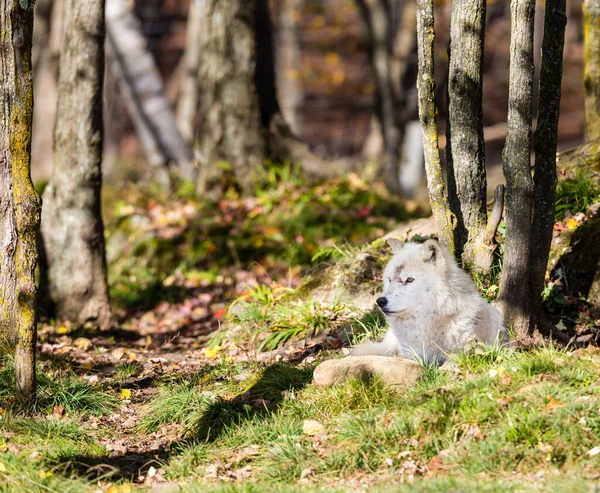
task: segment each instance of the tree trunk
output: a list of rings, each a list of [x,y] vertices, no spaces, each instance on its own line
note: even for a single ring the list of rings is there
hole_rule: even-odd
[[[263,164],[267,149],[266,135],[261,120],[261,113],[255,77],[257,72],[256,21],[257,0],[207,0],[200,70],[200,112],[202,119],[197,141],[200,170],[198,192],[201,193],[210,187],[210,182],[221,174],[216,163],[225,162],[231,166],[243,189],[253,190],[257,171]]]
[[[109,300],[106,269],[104,231],[100,210],[101,164],[103,137],[102,92],[104,69],[104,0],[65,0],[65,19],[60,61],[59,94],[54,139],[54,171],[50,182],[44,193],[42,231],[48,265],[49,293],[56,310],[57,316],[71,320],[81,325],[89,322],[103,329],[110,328],[114,322]]]
[[[597,139],[559,153],[556,155],[557,166],[557,170],[568,175],[573,174],[580,170],[589,172],[600,171],[600,139]]]
[[[376,85],[375,115],[379,121],[383,139],[383,162],[381,172],[384,183],[391,192],[397,194],[401,193],[399,178],[401,154],[402,134],[402,127],[399,121],[399,115],[392,75],[392,53],[393,45],[391,8],[387,0],[376,0],[367,2],[366,0],[357,0],[360,11],[367,27],[371,62]]]
[[[129,8],[125,0],[106,0],[106,36],[110,54],[111,66],[120,83],[121,91],[130,116],[151,164],[156,165],[166,164],[172,162],[177,164],[180,175],[185,179],[193,180],[195,173],[192,163],[192,152],[177,128],[175,118],[164,92],[164,86],[152,55],[148,50],[140,28],[139,22]]]
[[[535,137],[535,172],[534,176],[535,192],[534,211],[530,249],[530,287],[532,303],[534,307],[530,330],[537,325],[543,330],[540,319],[543,315],[541,300],[554,226],[554,213],[556,198],[557,175],[556,170],[556,154],[560,108],[563,54],[566,19],[566,0],[547,0],[545,10],[540,77],[539,99],[537,120],[538,124]]]
[[[512,328],[517,338],[526,338],[529,328],[530,298],[529,282],[529,246],[531,238],[534,191],[530,161],[531,141],[533,72],[533,39],[535,0],[511,0],[511,29],[509,99],[507,129],[507,136],[503,154],[503,169],[507,183],[506,206],[506,241],[504,250],[502,276],[499,297],[499,305],[507,326]]]
[[[298,76],[300,65],[300,52],[297,28],[296,16],[300,14],[302,0],[278,0],[276,7],[277,23],[276,21],[277,88],[283,118],[296,135],[300,135],[302,131],[302,118],[300,111],[304,97],[303,88]]]
[[[33,3],[14,0],[1,0],[0,5],[0,24],[4,32],[0,39],[0,52],[3,60],[0,66],[0,77],[3,82],[0,90],[2,110],[0,114],[0,246],[2,253],[0,257],[0,333],[8,342],[15,343],[16,391],[17,400],[24,406],[32,403],[35,397],[35,353],[37,313],[36,288],[34,273],[37,262],[36,238],[39,228],[41,201],[31,182],[30,173],[30,161],[33,96],[31,61],[33,20]]]
[[[423,134],[423,142],[428,189],[431,208],[436,224],[440,241],[445,247],[454,253],[454,242],[453,219],[449,209],[441,164],[438,139],[437,110],[435,99],[434,54],[434,43],[435,37],[433,0],[417,0],[418,66],[417,88],[419,103],[419,113]]]
[[[206,0],[191,0],[187,22],[186,41],[184,56],[184,71],[176,110],[177,125],[182,136],[189,145],[193,144],[196,117],[198,106],[198,73],[201,57],[201,47]]]
[[[196,144],[200,172],[197,189],[199,193],[212,189],[212,185],[219,180],[223,169],[222,163],[228,163],[244,191],[251,192],[266,159],[299,164],[307,174],[328,179],[334,174],[330,167],[315,155],[292,132],[282,116],[277,98],[271,21],[266,0],[207,0],[200,70],[200,113],[202,117]]]
[[[457,0],[452,3],[449,57],[447,142],[446,153],[448,176],[449,205],[457,221],[454,235],[456,256],[462,259],[464,265],[473,266],[476,255],[484,240],[487,220],[486,197],[487,191],[482,114],[482,72],[486,8],[486,0]]]
[[[32,151],[32,177],[35,182],[41,181],[45,182],[49,180],[52,171],[53,139],[54,122],[56,117],[57,97],[58,65],[63,26],[63,0],[52,0],[44,2],[37,1],[34,28],[34,56],[36,56],[36,44],[37,46],[37,56],[34,60],[33,70],[34,76],[34,98],[36,102],[33,118]]]
[[[583,10],[584,14],[584,60],[585,58],[584,77],[585,112],[586,116],[587,136],[588,140],[600,139],[600,3],[595,0],[584,0]]]

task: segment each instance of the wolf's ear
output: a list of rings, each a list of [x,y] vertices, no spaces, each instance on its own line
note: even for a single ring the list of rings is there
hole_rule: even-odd
[[[436,264],[443,256],[439,243],[436,240],[430,239],[423,243],[422,250],[424,261],[429,262]]]
[[[393,253],[396,254],[400,252],[403,246],[403,243],[399,240],[395,238],[389,238],[387,241],[392,250]]]

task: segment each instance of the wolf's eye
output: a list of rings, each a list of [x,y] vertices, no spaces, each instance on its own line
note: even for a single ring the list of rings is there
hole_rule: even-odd
[[[414,278],[410,277],[408,277],[405,282],[408,284],[408,283],[412,283],[414,280]]]

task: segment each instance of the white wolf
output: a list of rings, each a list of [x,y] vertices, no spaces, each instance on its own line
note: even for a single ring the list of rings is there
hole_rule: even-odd
[[[390,328],[381,342],[359,344],[350,355],[388,355],[442,363],[447,354],[463,350],[472,340],[491,344],[498,340],[502,342],[508,339],[501,314],[480,296],[470,276],[457,265],[451,255],[434,240],[428,240],[422,244],[410,242],[404,244],[396,239],[390,239],[389,243],[394,254],[384,271],[384,291],[376,301],[388,322]]]

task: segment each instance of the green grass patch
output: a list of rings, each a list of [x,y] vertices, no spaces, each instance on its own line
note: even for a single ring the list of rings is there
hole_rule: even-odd
[[[558,221],[564,220],[566,212],[569,211],[573,214],[586,211],[589,206],[600,199],[600,184],[597,177],[591,175],[585,172],[578,171],[574,177],[564,180],[560,180],[557,185],[556,194],[555,219]]]
[[[588,452],[600,443],[600,393],[593,384],[598,380],[600,356],[590,350],[574,354],[547,347],[528,353],[520,353],[500,347],[477,347],[469,352],[458,356],[444,369],[429,367],[416,386],[401,393],[392,393],[378,381],[352,381],[329,388],[319,388],[281,375],[298,370],[289,365],[280,365],[272,381],[263,379],[266,373],[239,383],[221,383],[215,377],[188,383],[185,392],[195,392],[196,397],[185,402],[194,413],[194,419],[174,414],[177,406],[165,407],[173,393],[169,387],[149,408],[151,416],[159,410],[166,424],[169,413],[177,417],[173,421],[191,431],[186,441],[175,446],[173,455],[164,467],[171,478],[201,478],[209,472],[224,477],[249,465],[252,470],[252,480],[277,485],[295,485],[304,476],[309,486],[317,487],[333,478],[375,476],[384,481],[425,477],[436,462],[450,478],[446,480],[418,481],[422,490],[402,489],[397,491],[441,491],[448,485],[465,486],[465,491],[475,491],[474,476],[481,476],[492,492],[507,484],[519,491],[523,482],[519,478],[538,470],[550,475],[565,468],[581,467],[591,473],[600,472],[597,462]],[[324,432],[316,437],[303,433],[303,420],[316,420],[323,424]],[[197,419],[218,431],[200,433]],[[247,455],[242,452],[250,447],[257,451]],[[263,491],[258,483],[251,491]],[[266,387],[258,391],[260,381]]]
[[[57,405],[67,413],[78,415],[89,414],[97,416],[110,413],[117,407],[118,401],[116,397],[93,385],[81,379],[71,371],[58,370],[45,372],[37,368],[37,400],[36,405],[37,411],[43,414],[51,414]],[[15,381],[15,375],[14,360],[5,355],[0,361],[0,408],[7,409],[12,409],[14,405]]]

